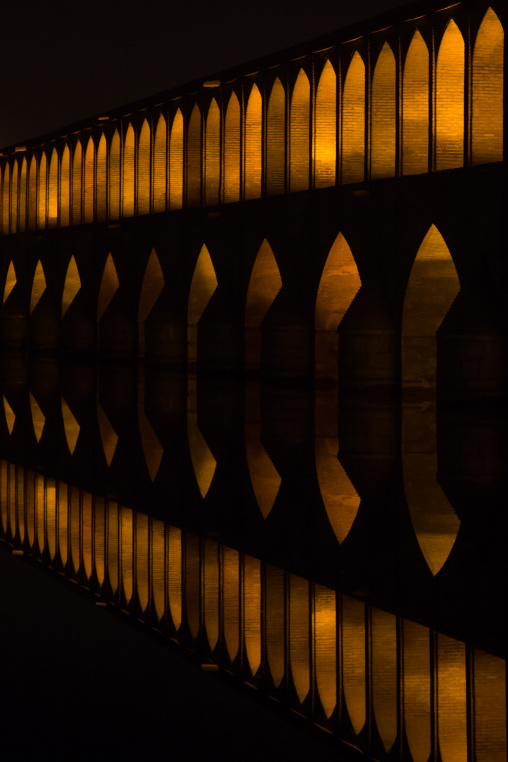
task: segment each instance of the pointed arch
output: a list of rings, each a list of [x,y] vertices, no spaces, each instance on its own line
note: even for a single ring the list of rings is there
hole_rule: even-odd
[[[246,346],[246,367],[254,370],[259,369],[261,352],[261,324],[268,310],[282,287],[282,282],[279,269],[270,244],[264,239],[258,251],[252,270],[247,292],[245,312]]]
[[[336,603],[336,591],[315,583],[314,588],[314,606],[313,629],[316,683],[320,701],[327,718],[331,716],[336,706],[337,700],[337,637],[336,624],[337,620]]]
[[[403,174],[408,175],[428,172],[429,166],[428,156],[429,142],[428,136],[429,126],[429,54],[428,47],[417,29],[414,34],[405,59],[403,79],[402,129],[403,133]]]
[[[150,211],[150,191],[151,139],[151,130],[147,119],[145,118],[142,125],[138,140],[137,175],[137,214],[148,214]]]
[[[10,166],[8,162],[4,166],[2,189],[2,219],[3,223],[2,228],[4,234],[8,234],[10,227]]]
[[[56,148],[53,148],[50,159],[48,191],[48,227],[56,227],[58,219],[58,178],[59,162]]]
[[[138,352],[140,357],[144,356],[145,351],[145,329],[144,325],[146,320],[150,314],[164,287],[164,278],[160,262],[155,249],[152,249],[146,268],[144,276],[139,300],[138,321]]]
[[[153,187],[153,202],[154,212],[166,211],[167,187],[167,123],[163,114],[160,114],[155,132],[154,147],[154,164]]]
[[[294,86],[291,100],[290,121],[290,159],[289,163],[290,179],[290,191],[294,192],[308,189],[309,183],[310,139],[310,85],[309,80],[303,68],[301,67]]]
[[[474,47],[472,66],[472,164],[503,161],[503,126],[504,116],[503,112],[504,74],[504,30],[495,12],[489,6],[479,28]]]
[[[179,630],[182,620],[182,542],[181,529],[176,527],[168,526],[168,557],[170,561],[167,566],[167,598],[172,622],[175,630]]]
[[[120,218],[121,191],[120,193],[121,171],[121,150],[119,133],[116,128],[110,144],[109,169],[109,218],[114,220]]]
[[[83,189],[84,193],[83,204],[83,223],[88,223],[93,222],[94,216],[94,198],[95,152],[95,148],[93,139],[90,135],[85,152],[84,161],[84,176]]]
[[[70,222],[70,152],[69,147],[66,143],[63,150],[60,167],[59,203],[60,217],[60,226],[68,226]]]
[[[170,150],[169,167],[170,175],[169,179],[170,197],[170,209],[177,209],[182,208],[183,200],[183,116],[181,110],[177,109],[176,113],[173,119],[170,138]]]
[[[32,420],[36,441],[39,442],[42,436],[45,424],[45,417],[35,398],[31,392],[29,394],[31,412]]]
[[[136,588],[139,604],[142,612],[145,613],[149,602],[150,555],[149,524],[149,519],[147,515],[136,511],[135,518],[135,545]]]
[[[63,318],[81,288],[81,282],[77,265],[75,258],[72,255],[67,269],[62,297],[62,304],[61,317]]]
[[[432,389],[436,388],[437,342],[436,333],[460,289],[460,283],[453,260],[444,240],[435,225],[431,225],[417,253],[409,278],[403,308],[402,333],[402,387],[421,386]]]
[[[206,245],[203,245],[201,249],[197,260],[192,279],[189,294],[187,315],[188,333],[188,362],[195,362],[197,357],[197,333],[199,321],[211,298],[217,287],[218,283],[213,263]]]
[[[244,634],[244,642],[248,665],[252,676],[256,675],[261,662],[262,645],[261,614],[262,603],[261,596],[261,560],[244,554],[243,561],[243,577],[242,581],[243,615],[242,627]]]
[[[263,108],[262,97],[256,84],[254,83],[251,90],[247,104],[246,112],[245,135],[245,199],[259,198],[261,196],[262,182],[262,114]]]
[[[21,163],[19,193],[19,217],[18,228],[20,232],[24,232],[26,228],[27,206],[27,161],[25,156],[24,156]]]
[[[372,84],[371,125],[371,179],[395,176],[396,144],[396,70],[395,59],[390,46],[385,42],[379,54],[374,71]]]
[[[156,434],[141,405],[138,412],[138,422],[141,442],[144,456],[151,481],[155,481],[163,456],[164,450]]]
[[[37,263],[34,275],[31,294],[30,307],[30,315],[32,314],[40,299],[46,289],[46,279],[41,261],[39,260]]]
[[[80,426],[73,414],[65,399],[61,395],[61,406],[64,429],[67,444],[70,454],[72,455],[75,449],[80,431]]]
[[[342,184],[364,181],[365,170],[365,64],[360,54],[355,50],[349,65],[344,84],[342,110]]]
[[[265,615],[266,650],[268,671],[275,687],[279,686],[284,678],[285,670],[285,654],[286,632],[285,610],[286,606],[285,581],[284,571],[267,563],[265,568],[266,582]]]
[[[342,648],[343,654],[342,675],[344,698],[350,720],[355,734],[359,735],[365,725],[366,717],[366,653],[365,642],[366,638],[365,607],[364,603],[348,596],[342,594]]]
[[[133,216],[135,212],[135,135],[133,126],[129,122],[125,135],[123,149],[122,174],[122,217]]]
[[[10,232],[15,234],[18,230],[18,216],[19,172],[19,162],[15,159],[12,166],[10,197]]]
[[[468,716],[467,695],[468,691],[466,673],[466,644],[438,632],[437,637],[437,703],[437,732],[440,757],[443,762],[461,762],[468,759]]]
[[[74,149],[72,172],[72,224],[80,224],[82,220],[81,214],[82,206],[82,151],[81,142],[78,140]]]
[[[97,150],[96,188],[96,219],[99,221],[105,221],[107,218],[107,147],[106,138],[103,133],[100,138]]]
[[[237,202],[240,198],[240,105],[236,93],[232,91],[226,112],[225,123],[225,144],[224,167],[225,172],[224,183],[224,203]]]
[[[152,591],[155,613],[160,622],[163,618],[166,610],[165,591],[165,565],[166,549],[165,526],[164,522],[156,519],[152,518],[150,523],[151,527],[152,575],[151,574],[152,586]]]
[[[203,603],[204,623],[208,642],[211,652],[215,649],[219,636],[219,631],[220,613],[219,609],[220,595],[219,547],[215,541],[206,538],[204,545],[203,562]]]
[[[187,206],[199,206],[201,202],[202,145],[201,124],[201,113],[197,104],[195,104],[190,117],[187,132]]]
[[[42,229],[46,227],[47,213],[47,161],[45,152],[43,151],[39,159],[37,191],[37,228]]]
[[[412,758],[416,762],[427,762],[431,752],[431,669],[429,628],[408,620],[403,620],[403,692],[404,728]]]
[[[310,616],[309,603],[309,581],[294,574],[290,574],[289,579],[289,660],[292,678],[299,701],[303,703],[309,691],[310,685],[310,675],[309,620]]]
[[[371,674],[372,688],[372,700],[375,719],[380,738],[387,753],[389,752],[396,740],[398,724],[398,705],[397,694],[398,688],[397,663],[398,659],[397,650],[397,619],[395,615],[372,606],[371,611],[371,630],[372,670]]]
[[[4,289],[3,300],[3,304],[4,304],[17,283],[17,279],[13,261],[11,261],[9,265]]]
[[[104,454],[108,467],[110,466],[115,453],[118,442],[118,436],[101,405],[97,401],[97,416],[100,436]]]
[[[240,558],[237,550],[223,546],[223,629],[225,642],[230,661],[233,662],[238,653],[239,648],[240,622]]]
[[[220,111],[215,98],[213,98],[210,104],[206,121],[206,138],[205,161],[205,201],[206,205],[217,205],[219,202],[220,180],[220,123],[221,119],[220,115]]]
[[[100,286],[98,298],[97,317],[97,321],[100,321],[119,287],[119,282],[117,273],[112,255],[109,253],[105,264]]]
[[[3,400],[4,412],[7,426],[10,436],[12,433],[16,418],[16,415],[5,396],[3,394]]]
[[[436,70],[436,169],[439,170],[462,167],[464,158],[464,82],[465,52],[464,39],[453,18],[447,26],[439,47]]]
[[[315,152],[314,181],[316,189],[335,185],[336,173],[336,123],[337,119],[336,96],[336,74],[331,62],[327,59],[320,76],[317,88],[315,111]]]
[[[35,155],[33,155],[30,164],[28,182],[28,229],[33,231],[36,227],[37,215],[37,164]]]
[[[284,193],[285,185],[285,91],[280,80],[277,76],[272,87],[268,103],[267,118],[266,161],[266,191],[269,196]]]
[[[252,486],[257,504],[264,519],[266,519],[273,507],[280,488],[281,478],[271,459],[261,441],[261,426],[257,423],[245,425],[245,441],[247,465]]]

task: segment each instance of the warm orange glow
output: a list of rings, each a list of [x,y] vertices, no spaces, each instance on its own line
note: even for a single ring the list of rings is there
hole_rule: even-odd
[[[123,149],[122,174],[122,193],[121,197],[122,205],[122,217],[134,216],[135,205],[135,136],[132,124],[129,124],[125,135]]]
[[[315,187],[320,188],[335,185],[336,169],[336,123],[337,119],[336,108],[336,74],[332,65],[328,59],[322,70],[317,89],[315,109],[315,156],[314,177]]]
[[[396,136],[396,113],[395,108],[396,94],[395,83],[396,69],[394,55],[389,45],[385,42],[378,57],[374,72],[372,87],[371,120],[371,179],[387,177],[395,176]]]
[[[151,544],[152,596],[156,614],[161,621],[165,612],[165,527],[164,522],[151,518]]]
[[[170,141],[170,176],[169,180],[170,190],[170,209],[178,209],[182,207],[183,199],[183,117],[179,108],[174,117],[171,130]]]
[[[108,466],[110,466],[115,453],[118,441],[118,436],[112,425],[106,415],[101,405],[97,401],[97,415],[100,435],[105,458]]]
[[[266,647],[269,671],[275,687],[279,686],[283,679],[285,671],[285,608],[284,575],[283,571],[270,565],[265,566],[266,580],[265,627]]]
[[[19,163],[15,160],[12,167],[10,198],[10,232],[14,233],[18,232],[18,206],[19,184]]]
[[[405,61],[403,79],[402,123],[403,137],[403,174],[408,175],[428,172],[429,166],[428,156],[429,140],[428,132],[429,128],[429,54],[427,46],[418,30],[416,30],[408,50]]]
[[[78,488],[71,486],[69,489],[68,518],[69,528],[70,560],[71,560],[74,573],[78,573],[80,566],[80,492]]]
[[[32,287],[30,305],[30,315],[32,314],[43,294],[46,289],[46,281],[42,264],[39,259],[36,266]]]
[[[224,167],[224,203],[239,201],[240,197],[240,107],[238,99],[234,91],[230,98],[226,113],[225,124],[225,144]]]
[[[147,119],[144,119],[139,136],[138,142],[137,171],[137,214],[141,215],[150,213],[150,201],[151,147],[151,131]]]
[[[51,154],[49,170],[48,195],[48,227],[56,227],[58,218],[58,155],[55,147]]]
[[[62,319],[77,295],[81,288],[81,282],[75,258],[72,255],[66,273],[62,298],[62,308],[61,315]]]
[[[120,507],[120,579],[122,591],[127,604],[131,601],[133,591],[133,512],[125,507]]]
[[[257,674],[261,661],[261,565],[258,559],[245,555],[244,559],[243,590],[243,629],[245,649],[250,670],[252,675]]]
[[[472,69],[472,163],[476,164],[503,160],[503,137],[504,47],[504,29],[492,8],[488,8],[478,32],[474,47]]]
[[[17,469],[17,521],[19,536],[21,542],[25,541],[25,470],[18,466]]]
[[[57,539],[56,535],[57,517],[56,494],[56,485],[54,479],[46,477],[45,492],[46,514],[45,518],[47,539],[49,554],[51,559],[54,559],[56,554],[56,545]]]
[[[343,235],[339,233],[332,247],[325,263],[319,285],[316,301],[315,324],[316,329],[315,340],[315,372],[318,377],[326,376],[338,380],[338,328],[340,324],[361,286],[361,281],[357,266],[348,243]]]
[[[189,411],[187,418],[188,430],[188,439],[192,465],[201,495],[204,499],[209,490],[215,473],[217,463],[197,425],[197,413]]]
[[[168,530],[168,546],[167,577],[167,590],[169,609],[175,630],[179,630],[182,620],[182,546],[181,529],[170,526]]]
[[[4,289],[3,300],[3,305],[5,303],[15,286],[16,286],[17,280],[16,274],[13,261],[11,260],[8,270]]]
[[[204,619],[208,643],[211,651],[213,651],[217,643],[219,636],[219,614],[220,608],[219,589],[219,549],[217,543],[207,539],[204,546],[204,587],[203,591],[204,603]]]
[[[105,552],[107,533],[105,522],[105,499],[95,496],[94,501],[94,518],[93,525],[94,529],[93,546],[93,552],[94,568],[98,583],[102,586],[105,578]]]
[[[262,182],[262,119],[263,105],[261,95],[256,84],[254,83],[251,90],[247,104],[245,123],[245,199],[259,198],[261,196]]]
[[[90,579],[92,571],[92,496],[89,492],[81,491],[81,550],[83,566],[87,579]]]
[[[12,434],[13,429],[16,417],[15,414],[5,396],[3,394],[3,402],[5,417],[9,434]]]
[[[474,714],[475,762],[505,762],[507,755],[506,699],[506,660],[487,653],[479,649],[474,649]]]
[[[80,141],[78,140],[74,149],[72,172],[72,224],[80,224],[82,221],[81,215],[82,201],[82,149]]]
[[[290,149],[289,153],[290,161],[290,191],[294,192],[308,189],[309,185],[310,137],[310,84],[307,76],[302,67],[299,73],[293,89],[290,113]]]
[[[338,437],[316,437],[315,446],[316,469],[320,490],[330,524],[339,543],[343,543],[349,533],[357,515],[360,504],[360,498],[338,458]]]
[[[8,465],[7,461],[1,460],[0,465],[0,512],[3,530],[6,534],[8,530]]]
[[[105,264],[99,291],[97,313],[97,321],[100,321],[119,287],[119,282],[117,273],[111,253],[109,253]]]
[[[7,162],[1,174],[1,225],[3,234],[7,234],[9,231],[9,184],[10,170],[9,165]]]
[[[110,146],[109,169],[109,217],[114,220],[120,218],[121,196],[120,185],[121,169],[120,138],[118,130],[115,130]]]
[[[85,151],[84,162],[84,175],[83,190],[84,194],[83,201],[83,223],[88,223],[93,222],[94,216],[94,186],[95,164],[95,147],[92,138],[90,137]]]
[[[24,232],[26,227],[27,197],[27,164],[26,157],[23,157],[20,173],[19,194],[19,208],[18,229],[20,232]]]
[[[106,548],[107,556],[107,573],[110,586],[113,594],[117,592],[119,584],[119,550],[120,546],[119,525],[119,507],[117,503],[108,500],[107,507],[107,524],[108,528]]]
[[[299,701],[303,702],[308,693],[310,685],[310,673],[309,612],[309,585],[308,581],[291,573],[290,577],[289,598],[289,652],[292,678]]]
[[[272,250],[267,240],[264,239],[257,254],[252,271],[247,292],[245,314],[246,342],[246,367],[255,370],[259,369],[261,356],[261,324],[268,310],[275,299],[282,286],[282,282],[279,269]]]
[[[14,538],[16,535],[16,472],[16,465],[10,462],[9,467],[8,490],[8,497],[9,517],[11,534]]]
[[[344,85],[342,111],[342,183],[360,182],[364,180],[365,146],[365,64],[359,53],[355,51],[351,60],[347,73]]]
[[[68,488],[66,484],[62,482],[59,482],[58,491],[58,549],[62,565],[67,564],[68,554],[68,523],[69,507]]]
[[[201,202],[202,145],[201,124],[201,113],[197,104],[195,104],[190,117],[187,134],[187,206],[199,206]]]
[[[60,218],[60,226],[68,226],[70,223],[70,153],[68,145],[65,145],[62,155],[60,170],[59,202]]]
[[[397,716],[398,712],[397,701],[397,629],[395,616],[376,608],[372,608],[372,685],[374,713],[379,734],[386,751],[389,752],[395,741],[397,734]]]
[[[160,212],[166,210],[167,191],[167,122],[162,113],[158,119],[154,142],[153,199],[153,212]]]
[[[103,222],[107,217],[107,148],[106,139],[103,133],[99,141],[97,152],[96,188],[96,219]]]
[[[142,612],[145,612],[148,606],[149,598],[149,523],[148,516],[136,511],[135,549],[136,581],[136,587],[139,604]]]
[[[314,630],[313,634],[314,642],[315,668],[316,682],[319,696],[325,715],[329,718],[335,708],[337,700],[337,667],[336,596],[336,592],[316,583],[314,587]]]
[[[80,426],[62,395],[61,400],[61,405],[63,422],[66,440],[71,456],[75,449],[80,430]]]
[[[437,720],[439,748],[442,762],[467,762],[468,758],[467,747],[467,713],[466,690],[466,663],[465,644],[438,633],[437,663],[437,700],[438,716]]]
[[[227,547],[223,547],[223,562],[222,566],[223,574],[223,627],[224,637],[228,654],[232,663],[238,654],[239,645],[240,625],[239,588],[239,556],[238,551]]]
[[[201,249],[197,260],[192,279],[190,288],[187,314],[188,336],[188,363],[196,362],[197,356],[197,336],[198,324],[204,311],[217,287],[218,283],[214,267],[206,245],[203,245]]]
[[[425,627],[404,619],[403,642],[403,699],[405,731],[413,762],[427,762],[431,751],[431,672],[429,630]]]
[[[260,435],[260,426],[256,424],[245,424],[245,433],[246,457],[250,477],[256,500],[262,515],[266,519],[272,508],[277,496],[281,482],[281,478],[261,442]]]
[[[365,725],[366,717],[366,668],[365,639],[366,635],[365,622],[365,605],[361,602],[347,596],[342,596],[342,647],[343,669],[343,690],[348,713],[354,732],[358,735]]]
[[[210,105],[206,121],[205,175],[205,203],[208,205],[215,205],[219,203],[220,181],[220,121],[221,123],[220,110],[214,97]]]
[[[39,162],[39,167],[37,189],[37,226],[40,230],[46,227],[47,199],[47,163],[46,154],[42,152]],[[8,175],[6,175],[6,180],[4,180],[4,193],[5,191],[5,182],[8,181]]]
[[[42,436],[43,431],[45,424],[45,417],[35,398],[31,392],[29,394],[31,413],[33,426],[35,435],[37,442],[39,442]]]
[[[40,473],[35,473],[35,514],[36,536],[38,548],[38,553],[43,554],[45,547],[45,525],[44,494],[44,475]],[[77,546],[79,549],[79,502],[76,523],[78,535],[78,541]],[[79,566],[79,558],[76,556],[75,569],[77,570]],[[72,517],[74,520],[74,513]]]
[[[285,188],[285,92],[280,80],[277,76],[273,84],[268,104],[267,119],[266,164],[266,191],[268,195],[273,195],[283,193]]]
[[[37,211],[37,166],[35,154],[31,160],[29,169],[28,188],[28,229],[33,231],[36,227]]]
[[[436,76],[436,169],[441,170],[463,166],[464,134],[464,74],[465,56],[464,39],[455,22],[451,20],[448,24],[440,45],[437,59]]]

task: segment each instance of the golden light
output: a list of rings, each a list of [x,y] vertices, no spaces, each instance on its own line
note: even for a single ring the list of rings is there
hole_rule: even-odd
[[[81,288],[81,282],[77,265],[75,258],[71,255],[65,278],[62,300],[62,306],[61,317],[63,318],[77,295]]]

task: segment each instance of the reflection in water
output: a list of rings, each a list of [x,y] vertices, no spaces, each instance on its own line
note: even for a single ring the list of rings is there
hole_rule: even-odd
[[[281,478],[261,442],[261,427],[257,424],[246,424],[245,432],[246,457],[250,477],[256,500],[262,515],[266,519],[274,505],[281,483]]]
[[[46,289],[46,281],[42,264],[40,260],[37,263],[34,276],[32,288],[30,304],[30,315],[32,314],[43,294]]]
[[[6,398],[3,394],[3,402],[5,417],[9,434],[12,434],[13,427],[15,422],[16,416],[14,412]]]
[[[466,644],[407,620],[398,621],[394,615],[267,564],[254,557],[171,526],[113,502],[2,460],[0,464],[1,525],[3,537],[31,554],[47,560],[69,576],[139,618],[152,622],[182,643],[200,649],[245,681],[251,681],[296,706],[304,714],[333,730],[345,721],[350,723],[354,745],[366,752],[364,727],[374,721],[385,750],[394,749],[403,731],[413,762],[427,762],[433,744],[438,743],[442,762],[456,762],[474,758],[480,762],[499,762],[506,758],[506,661],[476,648],[472,659],[468,659]],[[475,733],[468,729],[467,705],[473,707]],[[337,684],[342,687],[345,705],[337,703]]]
[[[38,443],[41,438],[45,424],[45,417],[35,398],[31,392],[30,392],[29,396],[30,400],[30,405],[33,425],[35,436]]]
[[[11,260],[8,270],[4,290],[3,300],[3,304],[4,304],[17,283],[16,273],[15,271],[14,264]]]
[[[66,440],[71,456],[75,449],[80,431],[80,426],[62,395],[61,400],[61,405],[63,422]]]
[[[118,436],[100,404],[97,401],[97,415],[100,435],[103,449],[107,464],[110,466],[115,453],[118,441]]]
[[[63,318],[81,288],[81,282],[75,258],[72,256],[69,263],[65,279],[62,300],[61,318]]]

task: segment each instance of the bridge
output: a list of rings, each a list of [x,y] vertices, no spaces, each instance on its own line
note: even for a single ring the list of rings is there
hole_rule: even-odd
[[[476,2],[416,4],[263,60],[252,63],[3,150],[1,158],[2,346],[17,350],[88,354],[183,366],[188,363],[215,370],[260,370],[267,375],[339,377],[345,388],[414,386],[434,389],[439,372],[441,393],[498,394],[504,385],[506,360],[501,338],[506,329],[506,231],[501,222],[506,204],[504,165],[504,31],[506,11],[502,3]],[[435,366],[439,328],[439,370]]]

